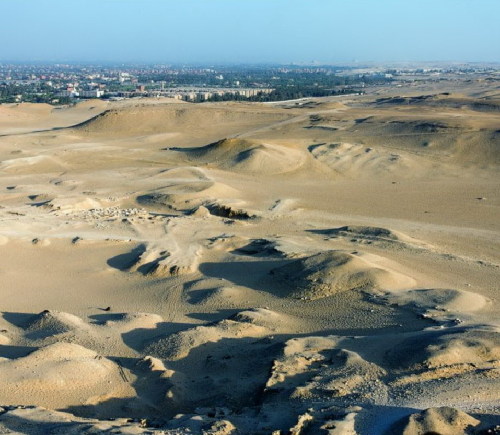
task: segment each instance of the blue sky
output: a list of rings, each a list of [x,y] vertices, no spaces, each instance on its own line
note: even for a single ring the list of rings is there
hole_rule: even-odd
[[[189,63],[281,63],[318,61],[324,63],[360,61],[500,61],[500,0],[175,0],[0,0],[0,61],[91,61]]]

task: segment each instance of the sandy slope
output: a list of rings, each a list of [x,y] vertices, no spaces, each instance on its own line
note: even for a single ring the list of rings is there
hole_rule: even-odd
[[[175,104],[158,101],[124,102],[108,105],[93,101],[65,109],[29,105],[0,106],[0,288],[3,302],[0,318],[0,410],[0,433],[133,433],[364,434],[483,433],[499,422],[500,358],[498,291],[500,279],[499,176],[500,143],[498,101],[480,85],[446,95],[443,89],[411,89],[405,98],[378,89],[378,95],[269,104]]]

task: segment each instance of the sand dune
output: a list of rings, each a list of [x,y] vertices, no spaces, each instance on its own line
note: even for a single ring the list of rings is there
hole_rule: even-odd
[[[90,118],[103,111],[107,106],[106,102],[99,100],[88,100],[71,107],[54,108],[53,106],[46,104],[25,103],[7,104],[0,106],[0,127],[2,130],[2,134],[19,134],[36,131],[50,130],[56,128],[69,126],[81,122],[86,119]]]
[[[341,144],[332,144],[314,145],[310,147],[311,154],[317,159],[335,171],[347,176],[364,177],[383,176],[390,177],[396,174],[400,176],[406,172],[414,176],[425,169],[430,164],[413,156],[409,157],[404,153],[387,150],[381,150],[356,144],[339,143]]]
[[[280,121],[290,117],[283,112],[270,109],[263,109],[258,111],[241,108],[234,109],[212,105],[202,108],[192,107],[186,108],[184,104],[164,104],[162,105],[149,105],[107,110],[75,127],[76,132],[88,134],[108,134],[112,132],[116,135],[122,136],[138,134],[156,134],[166,132],[173,132],[190,130],[192,132],[198,132],[203,129],[209,129],[215,125],[220,125],[228,131],[240,129],[246,125],[250,127],[261,125],[267,125],[271,120]]]
[[[340,292],[355,290],[366,291],[384,289],[390,290],[407,288],[415,285],[415,281],[410,278],[399,273],[377,267],[361,257],[347,253],[332,251],[327,251],[297,260],[284,266],[272,270],[271,274],[292,289],[290,296],[307,300],[312,300],[332,296]]]
[[[278,174],[293,171],[301,167],[304,163],[305,159],[305,155],[299,151],[292,148],[269,144],[262,144],[240,139],[224,139],[204,147],[187,150],[183,150],[191,160],[199,164],[206,164],[218,168],[253,174]]]
[[[46,407],[58,408],[62,406],[77,405],[87,402],[97,403],[115,397],[129,397],[134,394],[134,390],[121,379],[119,366],[107,359],[100,357],[94,352],[75,344],[63,343],[56,343],[39,349],[25,357],[0,363],[0,370],[2,374],[2,401],[8,400],[19,403],[25,402],[28,397]]]
[[[433,249],[430,245],[410,237],[402,233],[385,228],[354,225],[350,225],[337,228],[310,231],[334,239],[341,239],[348,240],[352,243],[367,245],[376,245],[388,249],[394,248],[399,249]]]
[[[406,97],[400,96],[377,99],[374,104],[378,106],[391,105],[419,105],[427,107],[453,108],[460,109],[469,109],[479,111],[492,112],[496,112],[500,111],[500,101],[493,98],[484,99],[480,100],[463,95],[457,94],[451,94],[447,92],[446,93],[415,96]]]
[[[414,337],[401,344],[389,354],[389,361],[401,367],[409,368],[414,365],[418,365],[431,369],[446,366],[453,366],[459,364],[468,364],[479,365],[498,360],[500,349],[495,343],[496,329],[477,327],[479,328],[456,328],[449,332],[428,332],[429,340],[424,340],[420,337]],[[412,349],[411,354],[407,351]],[[473,370],[473,366],[468,369]]]
[[[250,337],[257,337],[265,335],[266,329],[260,326],[247,321],[247,318],[243,317],[244,321],[234,320],[224,320],[213,325],[197,327],[191,330],[187,330],[158,341],[147,347],[146,352],[168,360],[176,360],[187,356],[192,349],[207,343],[214,342],[227,338]]]
[[[196,181],[198,180],[179,180],[174,179],[169,180],[170,186],[163,187],[156,189],[152,192],[139,195],[136,201],[141,205],[168,208],[179,210],[191,210],[209,202],[224,198],[234,198],[239,196],[238,192],[233,188],[222,183],[210,180]]]
[[[464,434],[466,429],[477,426],[481,423],[478,420],[470,416],[465,413],[452,408],[431,408],[419,414],[412,414],[408,420],[408,422],[403,431],[403,435],[407,435],[430,432],[437,432],[444,435],[459,434]]]
[[[61,109],[42,105],[0,106],[0,281],[3,303],[0,318],[0,433],[57,433],[286,434],[376,435],[436,433],[478,435],[497,431],[499,389],[498,288],[499,276],[498,101],[487,85],[470,84],[460,95],[447,90],[448,83],[436,82],[427,90],[424,83],[395,90],[381,88],[374,94],[272,103],[175,103],[164,100],[92,101]]]

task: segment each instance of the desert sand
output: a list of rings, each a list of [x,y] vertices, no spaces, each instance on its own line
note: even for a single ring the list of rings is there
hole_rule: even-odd
[[[443,435],[500,433],[500,392],[499,287],[500,279],[500,98],[497,85],[473,84],[458,89],[427,87],[377,89],[370,94],[275,103],[175,103],[169,100],[88,101],[69,108],[24,104],[0,105],[0,433],[47,434],[83,433],[413,435],[436,433]]]

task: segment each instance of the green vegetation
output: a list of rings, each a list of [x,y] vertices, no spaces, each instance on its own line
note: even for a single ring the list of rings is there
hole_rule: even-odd
[[[0,103],[7,103],[28,102],[32,103],[65,104],[69,103],[70,99],[67,97],[56,97],[53,88],[49,87],[43,83],[37,83],[35,84],[6,84],[0,85]]]

